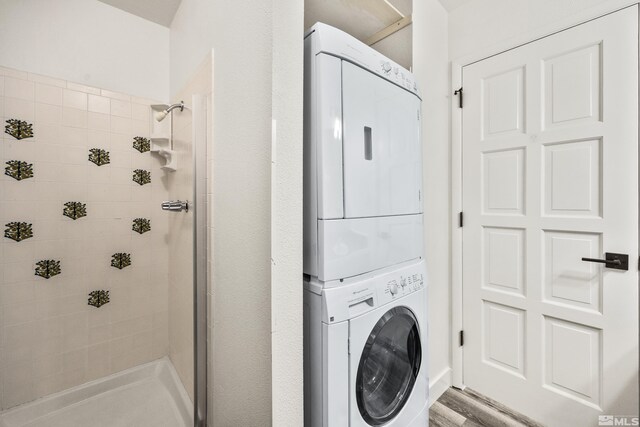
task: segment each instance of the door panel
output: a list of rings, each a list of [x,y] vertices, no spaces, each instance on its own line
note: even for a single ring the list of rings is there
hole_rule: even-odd
[[[422,213],[421,192],[422,173],[419,114],[420,110],[419,99],[411,93],[381,78],[350,63],[342,61],[344,139],[343,137],[344,163],[344,192],[345,218]]]
[[[598,426],[598,415],[638,414],[638,122],[638,21],[637,5],[462,68],[465,102],[463,113],[463,264],[464,384],[549,426]],[[582,261],[583,257],[603,259],[605,251],[629,254],[630,271],[615,270],[601,264]]]

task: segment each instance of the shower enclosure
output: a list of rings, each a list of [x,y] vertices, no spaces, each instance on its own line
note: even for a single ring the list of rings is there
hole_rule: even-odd
[[[0,246],[0,427],[93,425],[179,426],[206,425],[207,331],[207,224],[207,135],[211,133],[207,114],[211,101],[210,61],[172,101],[184,100],[184,106],[162,114],[159,102],[17,70],[0,67],[0,116],[4,129],[0,141],[0,156],[4,170],[0,182],[0,217],[4,232]],[[161,207],[170,200],[187,202],[166,210]]]

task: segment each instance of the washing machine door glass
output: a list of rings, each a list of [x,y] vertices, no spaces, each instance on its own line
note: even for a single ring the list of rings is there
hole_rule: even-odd
[[[412,312],[407,307],[396,307],[386,312],[377,323],[370,334],[366,343],[359,363],[356,381],[356,398],[360,414],[367,423],[373,426],[383,425],[394,418],[402,409],[410,396],[421,366],[421,345],[417,321]]]

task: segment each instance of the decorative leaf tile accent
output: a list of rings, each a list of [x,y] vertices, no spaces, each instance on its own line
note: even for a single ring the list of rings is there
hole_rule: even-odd
[[[6,120],[7,125],[5,125],[5,133],[9,134],[18,140],[33,137],[33,133],[32,124],[19,120],[13,119]]]
[[[151,230],[150,221],[150,219],[142,218],[135,218],[133,221],[132,230],[140,234],[143,234]]]
[[[150,140],[146,138],[138,136],[137,135],[134,139],[133,143],[133,147],[141,153],[144,153],[150,151]]]
[[[61,273],[61,268],[60,261],[54,260],[41,260],[36,263],[35,275],[48,279],[52,277]]]
[[[101,290],[95,290],[89,293],[88,304],[97,308],[98,308],[110,302],[109,291]]]
[[[5,174],[19,181],[25,179],[34,177],[33,165],[23,161],[14,160],[10,160],[5,163],[9,166],[5,166]]]
[[[137,183],[142,186],[143,185],[151,183],[151,175],[150,171],[139,169],[137,169],[133,171],[133,181]]]
[[[116,253],[112,255],[111,266],[120,269],[122,269],[130,265],[131,265],[131,255],[127,253]]]
[[[4,236],[17,242],[33,237],[32,224],[25,222],[10,222],[5,225],[7,228],[4,232]]]
[[[65,206],[63,210],[63,215],[70,218],[74,220],[87,216],[86,204],[79,202],[67,202],[63,205]]]
[[[109,152],[105,150],[101,149],[94,148],[89,150],[89,155],[88,160],[97,165],[100,166],[111,163],[110,162]]]

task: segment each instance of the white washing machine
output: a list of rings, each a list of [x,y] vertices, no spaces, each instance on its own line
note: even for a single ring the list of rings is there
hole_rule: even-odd
[[[363,427],[368,426],[407,427],[428,427],[427,321],[426,274],[424,261],[407,263],[350,281],[345,281],[342,286],[327,288],[313,279],[305,283],[305,345],[306,349],[305,380],[305,427]]]
[[[305,37],[304,183],[305,363],[305,427],[362,427],[366,426],[423,427],[428,426],[427,313],[426,277],[423,248],[422,154],[420,134],[420,99],[414,78],[410,72],[344,32],[320,23],[313,26]]]

